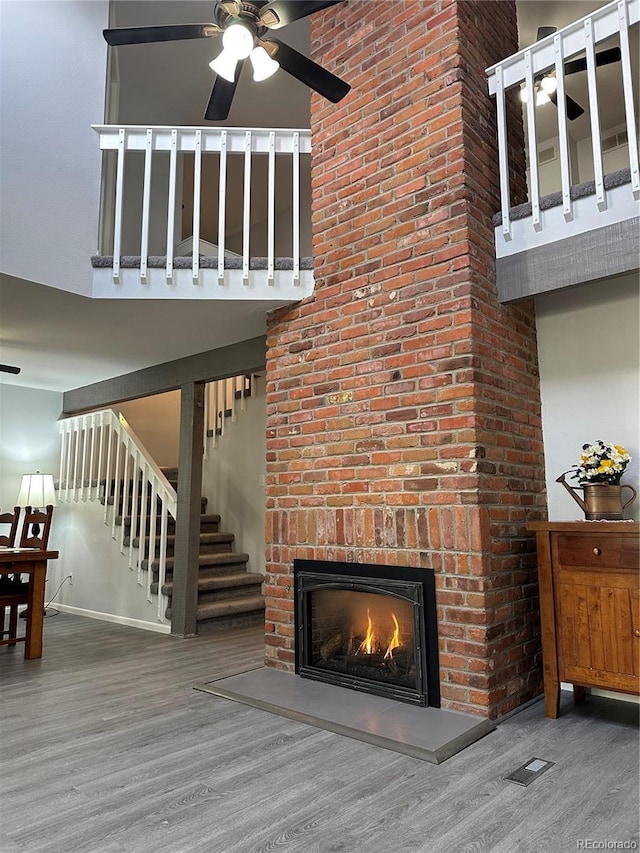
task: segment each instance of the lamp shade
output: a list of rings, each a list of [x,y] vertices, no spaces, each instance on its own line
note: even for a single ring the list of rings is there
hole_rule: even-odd
[[[251,51],[250,58],[253,68],[253,77],[254,81],[259,82],[267,79],[271,76],[278,70],[280,66],[278,62],[270,57],[266,50],[262,47],[258,46]]]
[[[230,82],[234,82],[236,69],[238,61],[225,47],[222,52],[212,61],[208,64],[214,72]]]
[[[54,487],[53,475],[37,472],[34,474],[28,474],[23,476],[20,489],[16,503],[20,506],[30,506],[34,508],[43,508],[49,505],[56,505],[57,503]]]

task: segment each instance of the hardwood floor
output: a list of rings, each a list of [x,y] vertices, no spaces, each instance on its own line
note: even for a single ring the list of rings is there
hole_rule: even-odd
[[[1,791],[0,798],[0,853],[287,853],[467,853],[577,850],[579,840],[640,843],[638,804],[638,749],[637,706],[593,698],[575,708],[567,695],[559,720],[546,720],[542,701],[500,723],[493,733],[437,766],[192,689],[192,684],[243,671],[262,663],[262,635],[256,628],[183,640],[61,613],[45,620],[45,649],[42,661],[24,661],[22,646],[0,648]],[[504,781],[504,776],[534,756],[556,763],[527,788]]]

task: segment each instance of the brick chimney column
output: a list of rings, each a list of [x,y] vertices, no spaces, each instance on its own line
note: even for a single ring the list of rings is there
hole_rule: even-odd
[[[436,573],[442,706],[494,717],[541,693],[540,652],[534,543],[524,528],[531,511],[543,505],[544,470],[534,314],[531,302],[503,306],[497,302],[492,214],[499,208],[495,107],[487,92],[485,67],[517,50],[515,2],[377,2],[352,0],[311,17],[312,57],[351,83],[353,91],[338,105],[312,97],[314,295],[301,304],[273,313],[268,326],[267,381],[267,563],[266,664],[293,670],[293,559],[299,558],[432,567]],[[515,151],[523,149],[522,125],[515,121],[511,144]],[[514,179],[517,196],[525,192],[523,159]]]

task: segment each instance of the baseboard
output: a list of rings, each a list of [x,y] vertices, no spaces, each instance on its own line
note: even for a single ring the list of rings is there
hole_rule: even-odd
[[[169,634],[171,630],[170,625],[145,621],[91,610],[63,604],[59,604],[55,602],[48,602],[48,607],[54,608],[62,612],[67,612],[76,615],[83,616],[94,619],[128,626],[158,633]]]
[[[630,694],[598,688],[587,688],[592,695],[629,703],[640,704],[640,696],[634,694]],[[561,682],[561,690],[572,691],[573,689],[573,685],[567,683]]]

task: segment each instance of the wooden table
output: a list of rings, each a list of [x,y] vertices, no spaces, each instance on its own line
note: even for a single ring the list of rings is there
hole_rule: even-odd
[[[54,551],[24,548],[12,548],[0,547],[0,575],[29,574],[25,644],[24,658],[29,659],[42,658],[43,634],[43,625],[45,605],[45,584],[47,560],[58,558],[60,552]],[[1,643],[6,644],[7,640]]]
[[[638,569],[640,558],[640,525],[636,522],[587,521],[583,522],[531,522],[526,527],[536,533],[540,595],[545,705],[546,717],[558,717],[561,682],[572,684],[576,702],[584,699],[587,687],[637,694],[640,683],[640,598]]]

